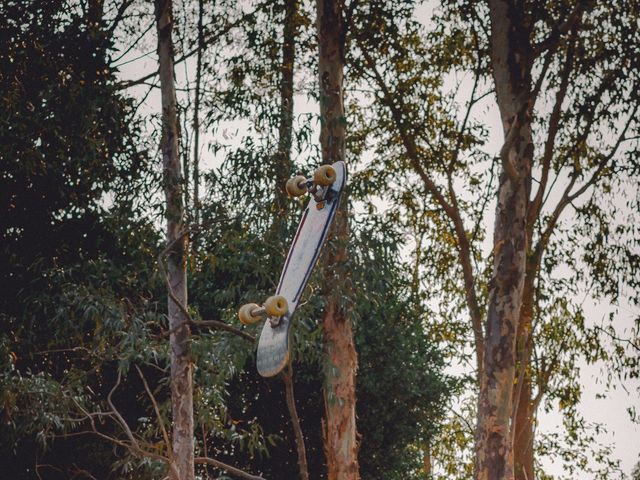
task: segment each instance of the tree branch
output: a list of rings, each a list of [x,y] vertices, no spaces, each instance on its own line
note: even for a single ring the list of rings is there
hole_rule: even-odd
[[[172,446],[170,441],[168,432],[164,424],[164,420],[161,414],[155,397],[151,391],[147,382],[141,370],[138,365],[134,365],[143,383],[145,390],[151,401],[154,409],[155,414],[161,430],[169,458],[173,462],[173,453]]]
[[[588,2],[578,1],[564,22],[559,25],[555,25],[547,37],[533,47],[534,57],[545,51],[556,48],[562,36],[568,32],[581,21],[584,12]]]
[[[309,476],[304,438],[297,412],[294,394],[293,377],[293,371],[290,360],[288,364],[282,373],[282,378],[285,385],[286,401],[295,435],[298,457],[298,462],[301,480],[309,480]]]
[[[215,33],[203,39],[203,45],[208,45],[217,41],[232,30],[240,25],[260,11],[264,7],[260,7],[255,10],[242,16],[237,20],[225,26],[224,28],[216,30]],[[120,89],[126,89],[141,84],[158,75],[159,71],[157,70],[135,80],[126,81],[121,83],[117,88]],[[174,61],[174,66],[185,61],[194,55],[199,51],[199,47],[197,46],[181,56]]]
[[[393,100],[402,101],[392,95],[382,76],[376,67],[375,63],[364,47],[360,49],[371,72],[383,95],[383,100],[391,112],[395,124],[402,138],[404,146],[412,166],[423,182],[427,190],[430,194],[442,208],[452,223],[457,242],[459,262],[463,271],[463,277],[467,302],[470,314],[474,336],[477,369],[479,375],[483,370],[484,342],[484,336],[479,305],[475,288],[475,280],[471,260],[471,251],[467,234],[463,224],[453,186],[449,177],[449,193],[452,203],[448,202],[435,183],[426,172],[420,163],[420,156],[414,138],[410,136],[404,127],[401,108]]]
[[[570,74],[573,66],[573,59],[575,32],[568,48],[563,70],[560,75],[560,84],[549,121],[548,133],[544,148],[541,177],[538,189],[534,198],[531,202],[529,207],[528,222],[528,228],[533,228],[535,218],[539,215],[547,184],[552,159],[555,147],[555,141],[559,129],[562,107],[568,88]]]
[[[260,476],[256,476],[243,471],[237,468],[226,464],[218,460],[208,457],[196,457],[193,461],[197,464],[207,464],[226,471],[231,474],[235,475],[246,480],[266,480]]]
[[[228,324],[221,321],[215,320],[192,320],[189,322],[191,326],[200,327],[207,327],[225,331],[231,333],[240,337],[252,343],[255,343],[255,337],[248,333],[242,330],[236,328]]]
[[[562,213],[566,207],[583,194],[600,179],[601,174],[607,167],[609,162],[617,153],[622,143],[626,140],[625,136],[628,129],[635,117],[640,105],[636,104],[633,109],[609,154],[602,157],[597,167],[588,180],[583,183],[580,187],[572,193],[578,175],[576,171],[571,179],[562,196],[547,222],[546,227],[541,236],[536,246],[536,255],[541,255],[548,242],[555,227]]]
[[[186,308],[175,295],[171,286],[168,274],[163,259],[173,248],[191,229],[187,228],[182,230],[173,241],[169,243],[166,247],[160,254],[157,259],[158,264],[165,279],[165,283],[167,287],[169,297],[178,307],[188,320],[177,325],[167,332],[163,333],[163,336],[172,334],[186,325],[200,327],[207,327],[214,328],[232,333],[255,344],[255,337],[247,333],[221,321],[215,320],[194,320]]]

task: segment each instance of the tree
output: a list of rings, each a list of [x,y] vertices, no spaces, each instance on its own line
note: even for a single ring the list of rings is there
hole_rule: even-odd
[[[172,441],[176,472],[171,472],[176,480],[190,480],[195,478],[194,461],[193,379],[190,352],[190,330],[187,311],[187,286],[186,259],[188,234],[185,230],[184,219],[182,185],[182,167],[179,155],[179,138],[174,74],[172,33],[173,23],[172,0],[157,0],[155,6],[158,41],[159,73],[162,98],[162,134],[161,147],[163,163],[163,180],[166,202],[167,236],[167,258],[168,314],[170,330],[171,360]]]
[[[179,243],[187,233],[198,246],[185,254],[190,308],[168,296],[164,267],[176,260],[158,227],[165,212],[158,194],[159,181],[143,147],[153,151],[162,123],[142,115],[147,89],[154,92],[155,73],[138,82],[118,82],[115,71],[132,57],[153,52],[134,51],[154,40],[158,21],[144,2],[81,2],[47,6],[34,2],[4,3],[9,32],[3,32],[7,56],[5,111],[18,113],[1,128],[5,158],[42,154],[45,168],[30,176],[35,188],[32,197],[24,177],[32,163],[7,163],[7,211],[20,210],[7,224],[6,285],[17,297],[2,304],[3,334],[0,341],[2,414],[11,423],[2,425],[3,458],[25,479],[35,461],[41,477],[56,469],[68,476],[93,475],[113,468],[113,475],[153,478],[179,474],[170,423],[172,409],[170,336],[179,332],[168,323],[167,306],[177,306],[191,331],[188,354],[193,370],[193,459],[197,475],[208,476],[217,471],[256,479],[229,464],[272,477],[292,478],[298,471],[282,385],[256,377],[252,353],[256,327],[238,327],[235,311],[243,301],[272,293],[274,272],[279,270],[301,206],[281,196],[284,212],[275,209],[274,174],[280,168],[283,178],[297,169],[310,173],[320,161],[307,117],[297,117],[288,98],[304,90],[305,81],[296,85],[284,51],[294,46],[296,77],[315,76],[318,56],[311,2],[264,2],[248,13],[207,2],[185,2],[173,15],[175,66],[190,55],[201,55],[199,117],[203,128],[213,132],[224,120],[250,120],[252,128],[241,148],[227,147],[223,167],[206,173],[206,195],[198,196],[200,223],[176,229]],[[362,349],[361,395],[368,400],[357,408],[363,436],[363,474],[375,478],[420,478],[424,450],[436,430],[449,386],[441,374],[441,357],[429,338],[417,334],[426,316],[417,299],[405,297],[412,288],[399,252],[402,242],[381,218],[354,215],[348,247],[351,278],[349,316],[362,322],[362,330],[355,326],[355,341]],[[297,318],[295,357],[297,401],[312,474],[323,477],[325,469],[322,441],[322,329],[324,274],[319,271]],[[184,100],[195,83],[176,68],[175,91],[180,118],[195,119],[195,104]],[[163,182],[173,201],[195,185],[176,180]],[[20,50],[32,39],[34,52],[46,44],[48,56]],[[133,101],[123,87],[135,83],[140,92]],[[356,175],[351,182],[355,198],[364,190]],[[48,106],[26,115],[35,98]],[[361,153],[356,142],[349,147],[354,163]],[[278,158],[280,139],[288,156],[286,162]],[[394,351],[393,359],[381,363],[381,352]],[[227,41],[243,47],[240,52],[223,48]],[[159,29],[166,48],[169,28]],[[191,152],[185,133],[182,152]],[[299,30],[282,29],[291,20]],[[161,149],[173,159],[176,148]],[[180,214],[165,219],[179,225]],[[356,200],[371,207],[365,194]],[[164,88],[167,68],[160,68]],[[161,138],[176,140],[175,131]]]
[[[357,358],[353,336],[353,326],[344,299],[348,294],[347,244],[348,240],[348,215],[345,200],[337,211],[330,250],[326,257],[326,289],[329,291],[323,319],[324,353],[324,395],[326,414],[324,428],[324,438],[329,480],[359,479],[357,456],[357,447],[355,379],[357,367]],[[319,0],[317,21],[319,52],[319,74],[321,123],[320,143],[323,163],[329,164],[339,160],[345,160],[345,143],[346,123],[343,99],[344,37],[344,5],[342,1],[329,1]]]
[[[493,268],[489,291],[488,313],[486,318],[478,373],[480,385],[476,439],[476,478],[480,480],[510,478],[514,476],[511,415],[513,411],[513,386],[515,382],[516,358],[516,337],[522,305],[527,249],[527,203],[531,185],[531,172],[534,150],[531,121],[532,91],[530,63],[532,46],[524,12],[506,2],[498,0],[489,2],[491,25],[491,62],[497,100],[504,129],[505,143],[500,152],[502,166],[498,187],[493,240]]]
[[[120,23],[119,12],[92,1],[89,9],[60,2],[4,2],[0,8],[5,22],[2,26],[2,106],[8,115],[0,125],[2,182],[2,286],[4,293],[0,306],[2,358],[0,378],[2,397],[2,464],[7,474],[19,479],[51,475],[54,469],[67,476],[110,469],[116,460],[99,437],[79,436],[83,426],[68,420],[78,414],[78,404],[94,412],[101,408],[115,378],[114,350],[146,321],[155,316],[153,273],[148,268],[159,240],[150,219],[155,209],[143,199],[150,185],[156,182],[134,102],[117,91],[116,72],[109,61],[114,47],[110,31]],[[144,413],[129,390],[129,415],[140,418]]]
[[[375,113],[362,119],[361,135],[385,162],[373,161],[366,175],[375,180],[370,187],[408,210],[399,220],[416,232],[416,257],[421,260],[419,278],[445,278],[441,285],[428,284],[431,300],[438,303],[443,324],[435,333],[449,338],[460,362],[466,366],[472,357],[477,385],[483,389],[482,376],[491,375],[500,394],[499,425],[493,435],[503,446],[500,463],[510,470],[510,442],[517,440],[515,473],[521,478],[533,471],[534,447],[553,455],[554,450],[534,441],[536,411],[543,403],[558,401],[567,417],[568,440],[585,434],[586,423],[576,418],[580,387],[569,374],[581,359],[591,362],[619,358],[631,372],[638,367],[621,345],[608,347],[608,339],[599,333],[602,326],[586,324],[582,306],[567,300],[579,292],[616,301],[624,288],[636,289],[637,251],[634,230],[614,219],[616,210],[633,216],[635,186],[631,187],[626,204],[608,205],[604,200],[638,167],[632,154],[637,150],[635,76],[628,68],[636,63],[622,37],[636,41],[636,32],[627,29],[637,14],[636,6],[620,11],[586,4],[531,5],[466,2],[445,3],[428,28],[414,20],[412,6],[398,1],[396,16],[386,8],[364,2],[354,9],[352,25],[357,48],[353,61]],[[525,180],[530,160],[534,182],[530,196],[519,189],[518,218],[526,210],[524,266],[517,264],[513,295],[516,307],[522,294],[522,309],[505,324],[487,313],[490,287],[495,294],[500,284],[490,280],[482,246],[485,208],[493,200],[495,168],[504,168],[499,189],[503,193],[520,175],[512,162],[520,154]],[[476,112],[495,89],[506,135],[503,147],[494,159],[484,152],[487,135]],[[505,377],[485,372],[487,354],[505,339]],[[506,98],[504,87],[519,89],[528,100]],[[496,239],[493,261],[500,263],[506,243]],[[565,267],[576,274],[576,283],[562,278]],[[501,325],[508,328],[506,336],[491,337]],[[442,80],[460,79],[463,74],[472,76],[451,86]],[[513,63],[490,65],[513,54]],[[514,130],[510,126],[514,115],[521,119]],[[418,192],[423,200],[411,198],[406,191]],[[586,270],[599,272],[590,279],[583,274]],[[515,383],[509,399],[504,389]],[[505,31],[513,37],[511,43],[504,42]],[[523,261],[521,241],[516,259]],[[498,227],[509,217],[497,217]],[[463,308],[469,321],[461,322]],[[574,215],[562,220],[572,208]],[[583,246],[591,238],[589,250]],[[518,103],[524,110],[513,110]]]

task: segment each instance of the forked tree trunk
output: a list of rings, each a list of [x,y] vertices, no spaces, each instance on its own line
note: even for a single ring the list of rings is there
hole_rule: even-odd
[[[341,298],[345,294],[348,274],[346,267],[346,247],[348,239],[347,204],[345,199],[338,210],[332,235],[325,261],[327,300],[323,321],[324,345],[324,390],[325,414],[323,435],[329,480],[353,480],[359,478],[357,451],[355,411],[355,380],[357,365],[357,357],[353,338],[352,325]],[[319,49],[319,66],[321,129],[320,139],[323,164],[345,159],[345,142],[346,126],[343,97],[344,37],[343,4],[342,0],[317,0],[317,22]]]
[[[511,1],[490,0],[491,36],[491,57],[498,104],[504,129],[505,143],[501,151],[503,167],[499,182],[494,232],[493,275],[490,285],[489,304],[486,328],[486,341],[478,407],[478,422],[476,434],[476,479],[481,480],[513,479],[514,473],[511,417],[513,410],[513,389],[515,377],[516,338],[522,302],[526,265],[527,243],[527,207],[531,181],[531,167],[533,152],[531,124],[531,54],[530,33],[521,7]]]
[[[171,368],[172,432],[173,460],[179,475],[179,480],[194,480],[193,401],[192,369],[189,346],[190,332],[186,317],[181,307],[186,308],[187,300],[186,265],[187,237],[184,227],[183,218],[182,174],[179,153],[179,144],[173,57],[172,30],[172,0],[155,0],[155,12],[157,25],[159,69],[162,109],[162,132],[161,147],[163,163],[163,178],[166,201],[167,243],[171,248],[167,258],[167,272],[170,291],[168,302],[168,315],[170,328]]]
[[[517,333],[517,353],[516,372],[517,380],[513,389],[514,410],[512,418],[514,461],[515,476],[516,480],[534,480],[534,453],[533,449],[534,431],[534,410],[532,394],[531,371],[532,341],[532,328],[535,268],[528,261],[527,272],[523,294],[523,301]]]

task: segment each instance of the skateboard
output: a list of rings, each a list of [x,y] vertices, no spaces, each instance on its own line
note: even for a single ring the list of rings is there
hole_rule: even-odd
[[[291,346],[291,326],[294,313],[313,270],[336,214],[346,181],[347,173],[343,160],[329,165],[323,165],[314,172],[313,179],[299,175],[287,181],[286,189],[290,196],[297,197],[309,193],[311,197],[302,215],[297,231],[286,258],[275,294],[267,299],[262,306],[252,303],[243,305],[237,313],[242,324],[252,324],[266,318],[259,338],[257,350],[257,371],[264,377],[273,377],[283,370],[290,358]]]

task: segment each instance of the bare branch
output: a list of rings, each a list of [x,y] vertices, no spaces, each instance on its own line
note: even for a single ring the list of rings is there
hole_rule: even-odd
[[[117,380],[107,396],[107,401],[111,409],[113,415],[124,431],[131,444],[133,448],[139,451],[142,451],[128,424],[116,408],[112,400],[113,394],[120,384],[121,382],[121,373],[118,369]]]
[[[562,36],[579,24],[588,2],[578,1],[564,22],[559,25],[554,26],[548,36],[539,43],[533,46],[534,57],[547,50],[556,48]]]
[[[124,0],[120,5],[117,11],[113,21],[108,29],[109,36],[111,36],[123,18],[126,11],[133,3],[133,0]]]
[[[298,457],[298,462],[300,474],[302,480],[309,480],[308,464],[307,464],[305,443],[296,407],[294,394],[293,377],[293,370],[290,361],[281,375],[285,385],[286,401],[295,435]]]
[[[637,103],[633,109],[609,154],[603,156],[601,160],[589,179],[582,184],[577,190],[572,191],[577,179],[577,173],[574,173],[560,200],[548,220],[545,228],[536,246],[536,255],[542,255],[542,252],[546,246],[561,215],[566,207],[583,194],[599,180],[611,160],[617,153],[621,145],[626,140],[626,133],[631,124],[635,119],[639,106]]]
[[[173,452],[171,443],[169,437],[169,435],[164,424],[164,420],[160,412],[160,410],[155,397],[151,391],[147,382],[141,370],[138,365],[134,365],[143,383],[145,390],[151,401],[154,409],[155,414],[161,430],[169,458],[173,461]]]
[[[130,42],[127,48],[117,57],[111,60],[111,64],[116,63],[126,56],[131,50],[133,50],[140,41],[156,24],[152,21],[149,26],[142,31],[134,40]],[[113,67],[117,68],[123,64]]]
[[[553,56],[553,52],[548,51],[545,57],[543,65],[539,76],[532,91],[532,97],[534,102],[534,106],[538,98],[540,92],[549,67],[551,63]]]
[[[568,88],[569,78],[573,65],[573,58],[575,34],[572,34],[572,39],[568,48],[566,58],[563,69],[560,76],[560,83],[551,115],[549,121],[548,133],[544,148],[541,177],[537,192],[529,207],[528,222],[529,228],[533,228],[534,220],[539,214],[547,185],[549,173],[555,147],[555,141],[559,129],[562,107]]]
[[[240,478],[248,480],[266,480],[262,477],[253,475],[243,471],[235,467],[226,464],[218,460],[208,457],[196,457],[193,461],[197,464],[207,464],[226,471],[231,474],[235,475]]]
[[[221,321],[215,320],[191,320],[189,325],[196,327],[206,327],[213,328],[225,331],[241,337],[242,338],[252,343],[255,343],[256,338],[252,335],[242,330],[236,328],[228,324]]]
[[[420,163],[420,155],[414,138],[406,131],[403,120],[401,106],[394,102],[402,102],[398,97],[393,96],[377,68],[373,59],[364,48],[360,48],[375,81],[383,94],[383,100],[391,112],[395,124],[401,136],[404,146],[413,168],[422,180],[428,192],[442,208],[452,223],[457,242],[459,262],[462,268],[465,291],[473,329],[476,355],[476,364],[479,374],[483,371],[484,339],[481,315],[476,290],[474,274],[471,261],[471,251],[468,236],[461,217],[451,178],[449,176],[449,194],[452,203],[449,203],[433,180],[429,176]]]
[[[232,30],[239,26],[260,11],[264,7],[260,7],[255,10],[242,16],[237,20],[227,25],[223,28],[215,30],[215,33],[208,36],[203,40],[203,45],[208,45],[217,41]],[[159,71],[157,70],[137,79],[123,82],[118,87],[118,89],[126,89],[141,84],[158,75]],[[200,50],[198,46],[184,54],[174,61],[174,66],[190,58]]]
[[[600,331],[608,336],[613,340],[619,343],[627,344],[628,345],[638,352],[640,352],[640,345],[632,340],[627,338],[622,338],[616,335],[610,331],[601,327],[596,324],[595,329]]]

